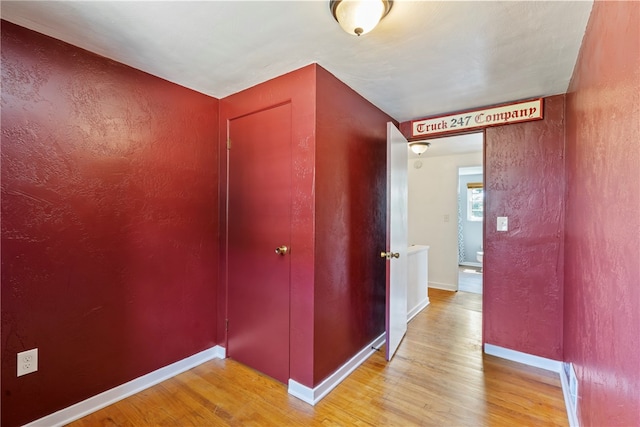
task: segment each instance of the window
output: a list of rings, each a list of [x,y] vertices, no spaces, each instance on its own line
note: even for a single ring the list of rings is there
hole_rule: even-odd
[[[482,183],[467,183],[467,221],[482,221],[483,219],[484,192]]]

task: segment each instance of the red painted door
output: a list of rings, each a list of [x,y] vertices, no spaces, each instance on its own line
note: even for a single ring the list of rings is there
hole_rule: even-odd
[[[289,247],[291,228],[291,104],[285,104],[229,120],[228,134],[230,142],[228,175],[228,335],[227,350],[230,357],[284,383],[289,380],[289,321],[290,251],[296,249]]]

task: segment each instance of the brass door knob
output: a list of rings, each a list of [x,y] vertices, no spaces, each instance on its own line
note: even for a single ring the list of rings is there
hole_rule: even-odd
[[[381,258],[391,259],[394,258],[399,258],[401,254],[397,253],[389,252],[382,251],[380,254]]]
[[[287,246],[283,245],[275,249],[275,253],[279,255],[284,255],[288,253],[289,249]]]

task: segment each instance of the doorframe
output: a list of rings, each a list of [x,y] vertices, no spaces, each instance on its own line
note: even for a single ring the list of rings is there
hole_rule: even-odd
[[[461,182],[460,176],[465,176],[460,174],[461,169],[474,168],[481,168],[484,195],[486,194],[485,181],[484,149],[484,131],[483,134],[483,142],[482,146],[483,156],[482,164],[474,166],[457,166],[458,173],[457,180],[458,201],[457,199],[458,207],[458,211],[459,213],[463,202],[460,194]],[[460,291],[460,266],[464,265],[466,264],[460,262],[460,236],[458,233],[457,238],[457,246],[458,250],[457,257],[457,272],[456,291]],[[482,225],[481,224],[482,235],[481,242],[483,250],[484,248],[485,223],[486,215],[486,209],[483,210]],[[482,264],[474,262],[467,263],[469,266],[480,267],[484,271],[484,259]],[[467,201],[466,195],[463,200]],[[487,197],[483,195],[485,201]],[[461,221],[465,221],[464,217]],[[483,209],[484,208],[484,200],[483,202]],[[483,280],[484,278],[484,273],[483,273]],[[484,285],[484,280],[483,281],[483,287]],[[484,294],[484,287],[483,292]]]
[[[224,186],[225,191],[224,202],[224,228],[224,247],[220,249],[224,258],[224,318],[223,322],[226,356],[229,357],[233,350],[229,348],[230,337],[229,333],[230,307],[231,309],[230,296],[230,254],[229,247],[230,239],[229,235],[230,231],[230,190],[232,182],[229,180],[232,174],[231,165],[231,152],[234,144],[231,138],[231,125],[234,120],[238,120],[259,114],[269,112],[286,106],[288,112],[286,125],[289,127],[286,130],[279,124],[281,119],[285,123],[284,116],[276,116],[276,121],[270,120],[264,123],[276,124],[275,132],[283,132],[288,134],[288,168],[282,170],[280,177],[288,181],[289,191],[288,202],[279,206],[287,211],[290,217],[294,201],[294,182],[293,177],[294,145],[293,105],[290,99],[282,102],[277,102],[264,107],[239,114],[232,117],[228,117],[225,122],[225,130],[226,136],[225,140],[220,142],[220,147],[224,152],[225,171],[224,176]],[[280,337],[275,341],[279,341],[282,337],[282,345],[274,348],[281,348],[285,346],[285,341],[287,349],[285,353],[279,353],[283,358],[286,353],[287,363],[287,370],[286,379],[273,377],[274,379],[281,380],[285,384],[292,378],[291,361],[292,356],[291,329],[291,317],[292,299],[291,295],[292,273],[292,267],[293,261],[291,257],[291,250],[285,252],[288,266],[287,268],[288,280],[286,286],[287,290],[286,319],[286,337],[278,332],[273,337]],[[285,238],[274,243],[274,250],[277,245],[284,244],[291,248],[293,237],[293,223],[291,217],[286,228]],[[272,252],[266,252],[265,256],[279,257]],[[240,162],[235,162],[236,167],[243,164],[241,159]],[[260,371],[260,368],[255,366],[249,366],[253,369]],[[234,300],[234,307],[238,307],[238,301]],[[270,365],[262,365],[263,370]],[[279,142],[286,143],[280,137]],[[238,350],[237,357],[240,357],[240,350]],[[267,372],[261,372],[265,375],[270,376]],[[243,351],[244,357],[248,354]],[[280,356],[275,359],[280,361]],[[271,262],[267,260],[267,265]],[[241,348],[236,345],[236,349]],[[237,309],[234,313],[238,313]],[[277,317],[283,319],[285,317]]]

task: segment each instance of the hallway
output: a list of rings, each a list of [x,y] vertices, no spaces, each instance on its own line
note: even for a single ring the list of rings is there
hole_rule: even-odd
[[[408,332],[392,362],[384,362],[384,351],[377,352],[316,406],[312,407],[287,394],[285,386],[232,360],[213,360],[75,422],[71,426],[138,426],[161,425],[199,426],[208,425],[286,425],[457,426],[568,425],[559,379],[557,374],[481,354],[481,295],[429,289],[431,304],[410,322]]]

